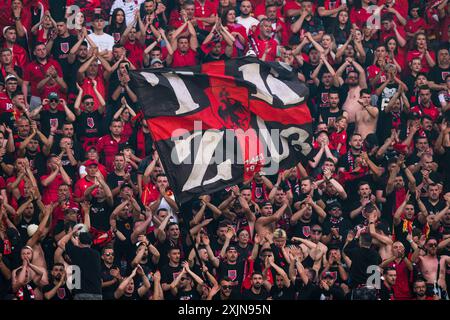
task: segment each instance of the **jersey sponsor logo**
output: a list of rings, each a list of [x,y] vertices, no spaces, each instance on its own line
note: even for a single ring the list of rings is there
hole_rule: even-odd
[[[255,190],[255,194],[256,198],[261,198],[262,196],[262,189],[261,187],[257,187]]]

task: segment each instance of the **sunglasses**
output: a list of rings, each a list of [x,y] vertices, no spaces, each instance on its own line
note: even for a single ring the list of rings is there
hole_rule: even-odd
[[[105,253],[104,255],[107,257],[112,256],[114,256],[114,253]]]
[[[312,230],[313,233],[322,233],[322,230],[319,230],[315,229],[317,230]]]
[[[232,286],[222,286],[222,289],[225,290],[231,290],[232,288]]]
[[[427,245],[430,247],[437,247],[437,243],[431,243]]]
[[[94,102],[85,102],[85,105],[88,106],[94,106]]]
[[[183,277],[182,276],[181,281],[189,280],[189,278]]]
[[[58,102],[58,100],[56,99],[52,99],[48,101],[52,102]]]

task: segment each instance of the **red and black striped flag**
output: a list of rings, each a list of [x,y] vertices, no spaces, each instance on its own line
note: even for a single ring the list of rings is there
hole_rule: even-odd
[[[130,72],[134,90],[138,96],[142,111],[148,124],[170,184],[179,202],[183,203],[200,194],[209,194],[251,178],[253,174],[262,168],[268,174],[276,174],[280,169],[293,167],[311,151],[311,116],[306,103],[308,89],[288,66],[278,63],[266,63],[252,57],[213,62],[192,67],[169,69],[147,69]]]

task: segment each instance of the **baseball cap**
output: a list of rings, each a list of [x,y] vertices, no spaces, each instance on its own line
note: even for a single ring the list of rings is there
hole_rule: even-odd
[[[98,164],[98,161],[94,160],[87,160],[85,164],[86,167],[88,167],[93,165],[98,166],[99,162]]]
[[[132,145],[128,142],[128,141],[120,145],[120,151],[122,151],[126,149],[133,149]]]
[[[50,100],[54,100],[54,99],[58,100],[59,98],[58,94],[55,92],[50,92],[48,96],[49,101]]]
[[[226,250],[226,252],[231,251],[229,250],[233,250],[237,251],[236,247],[234,246],[228,246]]]
[[[5,37],[6,32],[10,29],[14,29],[15,31],[15,27],[13,26],[6,26],[4,27],[2,33],[3,31],[3,36]]]
[[[334,279],[334,276],[332,272],[327,271],[322,273],[322,278],[329,278]]]
[[[132,189],[132,186],[128,183],[123,183],[122,185],[121,183],[120,190],[121,190],[127,187]]]
[[[337,201],[333,201],[332,203],[327,206],[328,210],[331,210],[335,208],[339,208],[342,209],[342,208],[341,204]]]
[[[5,83],[12,79],[17,80],[17,77],[16,76],[12,74],[8,74],[5,78]]]
[[[154,58],[153,60],[152,58],[150,65],[155,65],[153,64],[158,63],[163,64],[163,63],[160,59],[156,58]]]

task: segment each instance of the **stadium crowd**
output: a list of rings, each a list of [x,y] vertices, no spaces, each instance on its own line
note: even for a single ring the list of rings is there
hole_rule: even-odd
[[[0,95],[0,299],[18,300],[139,300],[269,300],[343,300],[347,299],[412,300],[446,300],[450,276],[450,76],[449,36],[450,6],[447,0],[116,0],[8,0],[1,4]],[[178,208],[130,80],[129,71],[144,68],[181,67],[250,55],[265,61],[279,61],[289,65],[310,88],[308,104],[313,120],[312,158],[274,176],[257,173],[252,180],[214,194],[203,195],[191,202],[188,210]],[[80,276],[81,287],[70,286],[71,268]]]

